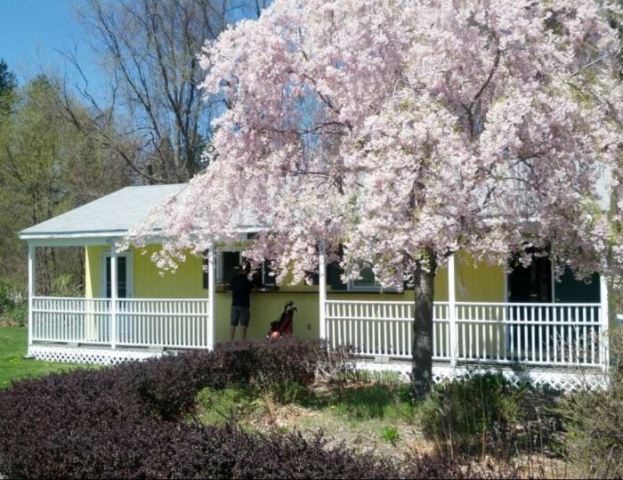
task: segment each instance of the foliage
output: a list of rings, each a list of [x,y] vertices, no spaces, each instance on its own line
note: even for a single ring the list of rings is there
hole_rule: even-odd
[[[144,241],[164,216],[168,241],[157,263],[163,268],[175,268],[175,261],[187,247],[198,253],[212,242],[236,238],[241,213],[267,226],[245,253],[257,263],[268,257],[279,281],[299,282],[317,269],[317,244],[323,241],[332,262],[343,246],[342,266],[349,278],[356,278],[370,265],[382,286],[402,288],[405,280],[416,288],[416,348],[412,382],[419,393],[431,384],[433,285],[438,266],[444,265],[450,253],[463,249],[490,263],[504,264],[512,253],[520,256],[523,265],[532,262],[532,251],[549,247],[554,266],[573,268],[580,277],[605,269],[603,259],[613,244],[612,270],[623,266],[623,237],[600,208],[603,171],[610,168],[614,178],[621,176],[620,153],[623,88],[618,74],[619,36],[609,19],[620,11],[609,1],[498,2],[466,1],[379,2],[374,0],[278,0],[256,21],[240,22],[205,47],[199,59],[205,70],[204,95],[224,98],[227,108],[214,123],[212,162],[179,196],[169,201],[134,233],[136,243]]]
[[[16,77],[14,73],[9,70],[8,66],[4,60],[0,58],[0,125],[3,116],[9,114],[15,97],[15,91],[17,87]]]
[[[395,445],[396,442],[400,439],[400,435],[398,430],[397,427],[393,426],[385,426],[382,431],[381,433],[381,437],[386,441]]]
[[[593,478],[621,478],[623,474],[623,331],[614,330],[610,338],[610,347],[612,354],[613,370],[607,390],[585,391],[578,392],[566,399],[561,406],[565,426],[564,444],[570,459],[583,467],[585,472]]]
[[[201,387],[224,388],[230,385],[250,383],[259,386],[295,379],[301,382],[310,382],[319,364],[333,360],[321,342],[288,339],[281,342],[253,342],[221,346],[213,352],[196,352],[98,370],[81,370],[65,374],[54,374],[41,379],[22,381],[0,394],[0,472],[11,477],[80,477],[201,476],[276,476],[280,477],[337,476],[380,477],[382,471],[392,472],[370,457],[358,457],[341,447],[326,449],[320,438],[308,442],[297,436],[270,436],[263,438],[245,434],[229,427],[201,427],[183,422],[184,416],[193,412],[195,398]]]
[[[68,297],[78,297],[82,296],[82,284],[74,279],[74,275],[70,273],[61,273],[51,280],[51,293],[53,296]]]
[[[490,465],[481,465],[475,464],[468,458],[458,458],[442,455],[433,455],[426,454],[422,455],[413,455],[408,458],[402,473],[404,478],[425,479],[513,479],[522,478],[517,470],[511,466],[505,465],[501,465],[497,467]]]
[[[86,139],[59,109],[61,93],[50,77],[38,76],[15,92],[15,101],[9,114],[0,120],[0,212],[0,252],[3,260],[0,264],[0,279],[12,282],[20,292],[26,289],[26,250],[18,235],[19,231],[79,205],[88,202],[122,186],[128,182],[127,172],[117,159]],[[53,282],[62,282],[68,273],[73,275],[74,280],[82,277],[83,249],[60,249],[38,248],[37,264],[38,294],[49,294],[53,289]],[[76,102],[75,115],[79,117],[89,117],[88,109]]]
[[[373,419],[386,420],[406,420],[410,422],[414,421],[415,410],[408,387],[400,382],[392,382],[382,381],[359,385],[355,385],[340,389],[328,399],[324,399],[324,402],[335,407],[335,412],[349,418],[365,420]]]
[[[0,279],[0,326],[24,326],[27,319],[27,302],[21,292],[16,292],[9,282],[5,282]]]
[[[434,440],[440,452],[453,455],[467,452],[503,456],[513,455],[519,450],[530,452],[537,451],[542,452],[550,446],[553,434],[561,428],[558,414],[555,409],[557,393],[524,384],[515,387],[501,374],[486,373],[474,375],[467,379],[458,380],[436,386],[430,396],[423,403],[418,411],[424,434]]]

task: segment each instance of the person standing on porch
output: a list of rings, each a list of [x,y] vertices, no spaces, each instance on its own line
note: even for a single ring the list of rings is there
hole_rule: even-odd
[[[250,271],[250,266],[246,263],[243,268],[230,280],[230,289],[232,293],[231,321],[230,324],[230,340],[234,341],[236,328],[240,323],[241,331],[241,339],[245,341],[250,317],[250,296],[253,286],[252,281],[248,278]]]

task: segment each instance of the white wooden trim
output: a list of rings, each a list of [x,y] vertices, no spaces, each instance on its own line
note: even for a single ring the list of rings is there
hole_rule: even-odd
[[[28,245],[28,345],[31,346],[33,342],[33,298],[36,293],[36,277],[35,279],[36,271],[36,247],[30,243]]]
[[[110,262],[111,281],[110,312],[110,317],[111,325],[110,329],[111,341],[111,348],[115,350],[117,339],[117,306],[118,284],[117,253],[114,244],[110,254],[111,261]],[[106,266],[104,262],[104,271],[106,271]]]
[[[319,337],[322,341],[327,338],[326,327],[326,298],[327,293],[326,280],[326,257],[324,241],[321,241],[319,247],[319,253],[318,257],[319,267],[319,290],[318,288],[319,296]]]
[[[609,310],[608,287],[607,278],[604,274],[599,275],[600,285],[601,322],[602,322],[601,328],[604,333],[601,339],[601,348],[600,357],[602,360],[602,368],[607,372],[609,365],[609,341],[608,337],[609,327]]]
[[[215,249],[213,244],[209,246],[208,255],[208,273],[209,307],[208,329],[207,344],[208,349],[212,350],[214,346],[215,328],[216,294],[216,287],[215,289],[216,282],[215,275],[216,277],[215,260]]]
[[[111,236],[103,237],[77,238],[42,239],[25,239],[31,244],[38,247],[64,247],[109,245]]]
[[[456,319],[456,290],[455,267],[455,255],[451,254],[448,260],[448,298],[449,332],[448,332],[450,343],[450,362],[451,366],[456,366],[458,353],[458,343],[457,341],[458,335]]]

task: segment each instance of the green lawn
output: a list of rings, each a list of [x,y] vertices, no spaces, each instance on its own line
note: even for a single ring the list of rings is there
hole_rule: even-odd
[[[54,372],[65,371],[77,368],[79,365],[60,363],[47,362],[35,360],[27,360],[23,358],[26,354],[27,350],[27,329],[24,327],[0,327],[0,389],[6,388],[10,386],[12,381],[25,378],[42,376]]]

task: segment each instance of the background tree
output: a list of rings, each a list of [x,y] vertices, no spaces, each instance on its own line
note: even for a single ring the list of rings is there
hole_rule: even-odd
[[[202,102],[198,86],[202,78],[197,56],[204,42],[214,40],[229,23],[250,16],[258,16],[265,3],[259,0],[231,2],[227,0],[149,0],[127,1],[88,0],[86,7],[80,11],[80,17],[92,37],[91,45],[102,58],[111,86],[111,105],[103,105],[91,95],[86,78],[78,88],[99,117],[113,116],[118,127],[113,137],[108,129],[101,130],[98,124],[80,125],[83,130],[122,156],[137,176],[137,181],[172,183],[186,181],[203,168],[202,154],[211,138],[210,120],[224,100],[217,97],[211,97]],[[69,55],[78,72],[82,73],[77,58]]]
[[[125,164],[118,158],[112,157],[84,136],[58,109],[60,92],[46,76],[39,76],[27,84],[21,91],[17,92],[13,111],[7,116],[0,130],[0,245],[2,260],[0,266],[0,279],[10,280],[17,290],[25,287],[26,252],[22,241],[17,236],[19,231],[119,188],[129,182]],[[69,287],[67,280],[69,274],[76,289],[82,284],[82,248],[77,252],[70,252],[66,249],[40,249],[39,268],[39,286],[41,293],[48,293],[55,289],[55,285],[64,288]],[[76,103],[74,107],[76,114],[88,118],[88,112]]]
[[[272,228],[260,236],[248,254],[257,260],[270,257],[282,281],[289,271],[296,282],[317,265],[316,244],[321,240],[335,257],[339,244],[345,248],[342,263],[348,277],[357,277],[363,267],[371,266],[383,286],[401,286],[405,278],[415,289],[413,392],[420,397],[430,388],[432,368],[432,310],[434,277],[449,255],[463,248],[489,263],[505,263],[511,255],[520,255],[523,264],[531,263],[533,248],[548,249],[557,272],[571,266],[579,277],[607,269],[603,261],[609,246],[623,244],[600,207],[600,178],[608,171],[620,169],[622,89],[616,70],[618,38],[608,19],[619,11],[609,2],[449,2],[308,1],[302,4],[285,0],[277,2],[256,21],[241,22],[202,53],[202,66],[209,72],[203,85],[207,95],[223,95],[229,107],[217,121],[213,142],[218,159],[179,196],[161,209],[169,220],[167,247],[159,259],[161,267],[173,266],[177,254],[187,246],[199,252],[213,239],[233,235],[237,211],[247,211]],[[610,268],[623,263],[620,246]]]
[[[14,98],[17,85],[15,74],[9,70],[8,66],[4,60],[0,58],[0,116],[8,114],[11,108]]]

